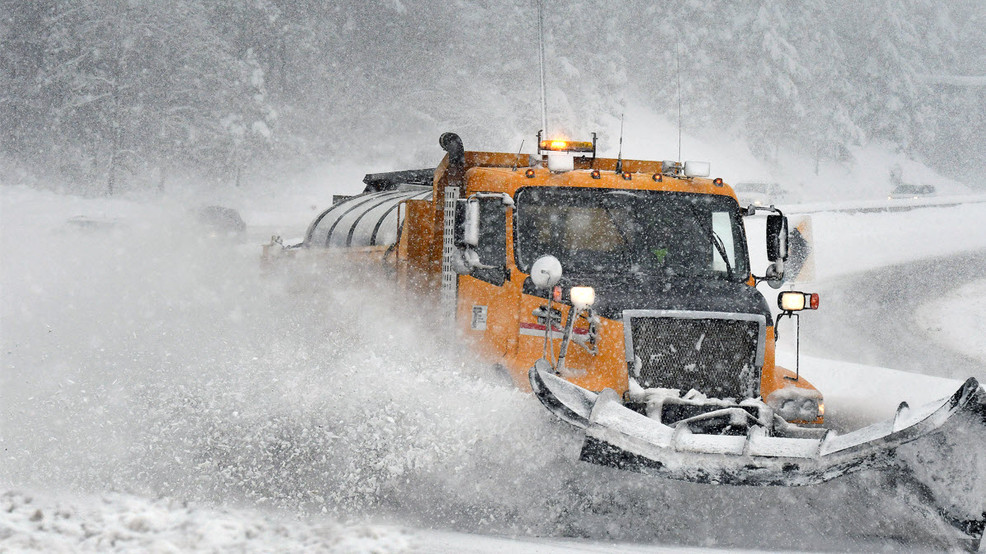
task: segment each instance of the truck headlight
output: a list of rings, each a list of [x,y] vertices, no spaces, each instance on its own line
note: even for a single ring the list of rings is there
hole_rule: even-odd
[[[811,422],[824,415],[824,404],[822,395],[816,390],[790,386],[775,391],[768,396],[765,403],[772,408],[777,415],[787,421],[804,421]]]
[[[574,307],[580,310],[587,308],[593,305],[595,300],[595,295],[593,287],[583,286],[578,287],[572,287],[570,290],[570,298]]]

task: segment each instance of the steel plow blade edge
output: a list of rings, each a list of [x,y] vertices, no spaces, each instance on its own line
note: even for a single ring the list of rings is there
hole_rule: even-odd
[[[971,377],[950,397],[915,408],[902,404],[893,418],[843,435],[830,432],[822,438],[800,438],[768,435],[766,429],[754,427],[746,436],[703,435],[668,426],[625,407],[616,393],[609,388],[597,394],[556,376],[547,368],[534,366],[529,373],[532,389],[543,405],[559,418],[586,431],[580,459],[591,463],[689,482],[744,486],[804,486],[818,484],[865,469],[883,467],[902,462],[898,467],[945,520],[969,539],[972,550],[979,551],[986,526],[986,507],[982,498],[958,512],[953,504],[954,490],[933,492],[909,465],[914,460],[898,460],[898,447],[927,436],[934,441],[968,443],[973,435],[986,436],[986,391]],[[966,444],[972,457],[979,455],[975,444]],[[959,462],[965,472],[976,472],[975,466]],[[936,475],[942,468],[925,467]],[[969,475],[977,484],[983,476]]]
[[[586,430],[581,459],[588,462],[691,482],[751,486],[802,486],[822,483],[846,474],[868,468],[885,466],[893,461],[895,448],[937,430],[956,414],[966,412],[986,426],[981,415],[986,405],[986,392],[971,377],[951,397],[910,409],[902,408],[894,418],[842,435],[830,433],[822,439],[768,436],[764,429],[755,428],[745,436],[704,435],[670,427],[625,407],[616,393],[608,389],[600,393],[589,391],[540,368],[531,368],[529,375],[534,392],[545,407],[559,418]]]
[[[529,380],[534,393],[545,407],[557,417],[581,429],[585,429],[588,425],[592,409],[597,400],[598,394],[573,384],[536,365],[529,370]]]

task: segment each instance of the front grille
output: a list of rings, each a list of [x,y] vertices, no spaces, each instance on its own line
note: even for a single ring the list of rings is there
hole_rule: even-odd
[[[697,312],[660,311],[631,311],[624,313],[624,325],[627,330],[627,358],[631,375],[645,388],[695,389],[711,398],[754,398],[759,396],[765,329],[765,317],[756,315]]]

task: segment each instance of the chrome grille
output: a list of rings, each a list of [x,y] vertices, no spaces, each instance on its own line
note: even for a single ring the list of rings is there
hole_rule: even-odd
[[[753,398],[759,396],[765,334],[765,318],[759,315],[698,312],[630,310],[624,313],[624,321],[630,374],[645,388],[670,388],[684,391],[695,389],[708,396],[719,398]]]

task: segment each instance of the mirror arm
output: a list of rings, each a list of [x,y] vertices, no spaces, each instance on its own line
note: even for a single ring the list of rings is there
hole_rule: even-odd
[[[508,193],[498,193],[476,192],[469,196],[466,200],[479,199],[500,198],[504,207],[514,207],[514,202]]]
[[[773,205],[767,206],[759,206],[751,204],[745,208],[741,208],[741,215],[745,217],[756,215],[757,212],[768,212],[783,216],[783,212],[778,208]]]
[[[779,279],[783,278],[784,272],[784,260],[778,259],[768,266],[765,277],[768,279]]]
[[[764,276],[759,276],[753,275],[754,281],[754,287],[765,281],[778,281],[783,279],[784,275],[784,264],[783,260],[778,260],[771,263],[766,269]]]
[[[472,248],[467,248],[467,251],[473,253],[473,259],[478,260],[474,263],[469,261],[469,267],[472,269],[494,269],[496,268],[505,269],[505,266],[496,266],[484,264],[479,261],[479,257]]]

